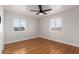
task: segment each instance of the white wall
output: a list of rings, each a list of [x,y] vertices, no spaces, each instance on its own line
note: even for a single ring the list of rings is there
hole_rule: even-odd
[[[41,25],[40,30],[40,37],[46,38],[57,41],[68,44],[72,45],[77,46],[79,47],[79,8],[73,8],[75,9],[68,10],[64,12],[57,14],[52,15],[44,18],[40,19],[40,27]],[[50,20],[53,18],[56,17],[57,18],[58,17],[62,18],[62,31],[60,32],[50,32]]]
[[[14,42],[18,41],[25,40],[36,37],[38,37],[39,33],[38,34],[39,30],[37,29],[39,29],[38,24],[39,26],[39,20],[38,22],[37,18],[32,17],[28,16],[25,16],[13,13],[6,11],[5,12],[5,44]],[[14,17],[19,17],[25,19],[26,21],[26,25],[27,31],[23,32],[14,32],[13,29],[13,25],[12,27],[13,23],[13,18],[16,18]]]
[[[1,18],[0,31],[0,52],[1,54],[4,47],[4,42],[3,44],[4,38],[4,7],[2,6],[0,6],[0,12]]]
[[[39,33],[40,35],[40,37],[46,38],[52,40],[53,40],[64,43],[72,45],[77,46],[79,47],[79,8],[73,8],[75,9],[68,10],[64,12],[56,14],[43,18],[37,18],[26,16],[19,15],[14,13],[8,12],[6,10],[5,15],[5,43],[9,43],[18,41],[25,40],[26,38],[26,40],[33,37],[39,37]],[[27,31],[25,32],[13,32],[13,29],[12,24],[14,16],[15,17],[21,17],[25,19],[26,19],[27,23]],[[50,20],[53,18],[57,18],[58,17],[62,18],[62,31],[60,32],[50,32]]]

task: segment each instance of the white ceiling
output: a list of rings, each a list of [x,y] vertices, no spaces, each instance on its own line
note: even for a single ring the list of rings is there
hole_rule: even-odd
[[[51,15],[57,13],[59,13],[72,8],[79,7],[76,5],[44,5],[42,6],[44,10],[45,9],[52,9],[52,11],[45,12],[48,14],[46,15],[36,15],[36,12],[29,11],[32,10],[39,10],[37,5],[6,5],[5,8],[6,11],[8,11],[20,14],[25,15],[32,16],[41,17]]]

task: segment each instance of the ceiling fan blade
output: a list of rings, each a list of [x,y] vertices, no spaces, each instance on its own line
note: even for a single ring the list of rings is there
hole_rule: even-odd
[[[47,13],[43,12],[43,14],[47,15]]]
[[[40,11],[34,10],[29,10],[34,12],[38,12]]]
[[[46,9],[48,10],[43,10],[44,12],[47,11],[51,11],[53,9]]]
[[[35,14],[38,15],[40,13]]]

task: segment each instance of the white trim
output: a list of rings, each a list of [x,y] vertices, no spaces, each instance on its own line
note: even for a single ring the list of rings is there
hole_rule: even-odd
[[[27,26],[26,28],[27,24],[27,21],[25,19],[21,18],[15,18],[17,17],[13,18],[13,22],[12,26],[13,28],[13,32],[26,32],[27,30]],[[25,30],[23,31],[14,31],[14,21],[15,19],[19,19],[19,21],[24,20],[25,22],[25,27],[24,25]]]
[[[5,42],[5,44],[8,44],[21,41],[26,40],[27,40],[39,37],[40,36],[34,36],[30,37],[18,40],[14,41]]]
[[[40,36],[40,37],[46,39],[58,42],[65,44],[71,45],[77,47],[79,47],[79,45],[78,44],[70,43],[72,42],[62,41],[58,40],[49,36],[41,35]]]
[[[78,44],[74,44],[70,42],[65,41],[61,41],[51,37],[49,36],[42,35],[38,36],[35,36],[26,38],[19,40],[7,42],[4,44],[7,44],[17,42],[25,40],[33,39],[34,38],[38,38],[38,37],[50,40],[62,43],[70,45],[77,47],[79,47],[79,45]]]
[[[61,17],[55,17],[56,18],[52,18],[50,21],[50,32],[61,32],[62,30],[62,21]],[[57,21],[56,23],[57,18],[59,18],[61,21],[61,30],[56,31],[52,30],[51,31],[52,25],[51,21],[54,20],[55,20],[55,28],[56,26]]]

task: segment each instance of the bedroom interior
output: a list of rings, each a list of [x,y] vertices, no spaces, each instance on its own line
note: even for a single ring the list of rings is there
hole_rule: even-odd
[[[0,9],[0,19],[1,17],[0,22],[0,38],[1,36],[0,45],[0,53],[3,54],[79,54],[79,26],[78,28],[79,22],[79,6],[77,5],[4,5],[2,6],[1,4]]]

